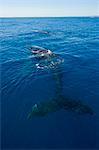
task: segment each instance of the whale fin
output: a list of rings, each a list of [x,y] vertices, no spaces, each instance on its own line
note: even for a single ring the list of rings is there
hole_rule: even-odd
[[[84,104],[80,101],[72,101],[68,100],[64,102],[63,109],[72,111],[73,112],[77,112],[75,113],[82,115],[80,114],[84,115],[82,114],[88,114],[93,115],[94,113],[91,107],[86,104]]]
[[[94,113],[92,109],[92,108],[87,105],[82,103],[81,101],[77,101],[66,99],[66,98],[62,96],[58,96],[60,97],[57,97],[48,101],[49,100],[40,103],[38,104],[34,104],[30,113],[29,113],[27,118],[29,119],[34,116],[38,116],[41,117],[53,112],[55,112],[59,110],[64,109],[67,111],[77,112],[75,113],[80,114],[88,114],[93,115]]]

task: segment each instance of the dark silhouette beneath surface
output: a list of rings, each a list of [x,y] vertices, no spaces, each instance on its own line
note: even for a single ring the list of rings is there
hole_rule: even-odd
[[[53,98],[52,98],[49,100],[42,102],[41,102],[38,104],[34,104],[32,108],[32,109],[28,115],[28,119],[34,116],[38,116],[41,117],[49,114],[50,113],[58,111],[62,109],[69,111],[70,111],[80,114],[88,114],[93,115],[93,110],[87,105],[82,103],[81,101],[77,100],[73,100],[66,98],[62,95],[62,74],[60,74],[56,71],[55,73],[56,65],[55,63],[55,67],[54,69],[54,64],[53,62],[53,67],[52,74],[54,81],[55,79],[56,85],[56,96]],[[35,54],[38,61],[38,58],[43,59],[46,61],[46,59],[49,63],[50,62],[48,66],[48,68],[50,68],[50,64],[51,66],[53,56],[56,57],[58,57],[58,55],[53,53],[53,52],[44,48],[43,48],[36,46],[35,47],[31,47],[31,49],[34,56]],[[40,62],[39,64],[39,68],[44,69],[44,67],[40,67]],[[57,67],[59,67],[58,65],[57,63]],[[59,57],[58,59],[60,59]]]

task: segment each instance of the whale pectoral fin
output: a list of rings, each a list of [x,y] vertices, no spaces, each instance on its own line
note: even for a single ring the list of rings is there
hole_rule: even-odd
[[[92,109],[92,108],[87,105],[83,104],[79,101],[66,101],[63,106],[63,109],[72,111],[77,113],[78,114],[88,114],[93,115],[94,113]]]
[[[84,104],[80,101],[76,101],[64,98],[62,95],[58,95],[58,96],[49,100],[42,102],[37,105],[38,104],[34,104],[31,111],[28,115],[27,119],[29,119],[34,116],[42,117],[50,113],[55,112],[59,110],[64,109],[68,111],[76,112],[78,114],[88,114],[93,115],[94,113],[92,109],[92,108],[85,104]]]

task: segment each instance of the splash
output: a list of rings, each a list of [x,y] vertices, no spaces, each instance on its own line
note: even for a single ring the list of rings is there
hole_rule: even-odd
[[[53,69],[58,66],[65,61],[63,60],[65,59],[58,59],[60,58],[57,59],[48,61],[44,61],[36,64],[36,67],[39,69]]]

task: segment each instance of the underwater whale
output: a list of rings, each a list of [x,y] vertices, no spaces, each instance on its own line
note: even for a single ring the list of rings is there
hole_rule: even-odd
[[[88,114],[93,115],[93,111],[92,108],[85,104],[84,104],[80,101],[71,100],[64,98],[66,97],[60,96],[58,97],[57,97],[51,100],[47,101],[41,102],[38,104],[34,104],[31,111],[28,115],[28,119],[32,118],[33,117],[42,117],[48,115],[50,113],[52,113],[60,110],[63,109],[65,110],[74,112],[78,114]]]

